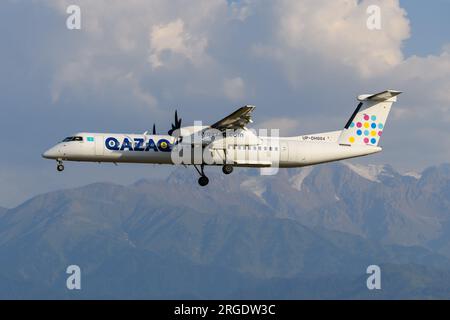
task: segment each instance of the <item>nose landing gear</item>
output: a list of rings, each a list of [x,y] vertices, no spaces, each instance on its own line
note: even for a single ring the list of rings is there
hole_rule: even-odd
[[[62,161],[60,160],[58,160],[57,163],[57,171],[60,172],[64,171],[64,169],[65,169]]]
[[[194,165],[194,167],[200,175],[200,178],[198,180],[199,185],[203,187],[207,185],[209,182],[209,180],[207,176],[205,175],[204,170],[204,164],[200,165],[200,169],[196,166],[198,165]]]

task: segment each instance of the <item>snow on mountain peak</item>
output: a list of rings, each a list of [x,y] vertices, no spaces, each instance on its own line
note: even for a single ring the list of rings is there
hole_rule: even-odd
[[[299,173],[293,176],[289,179],[289,181],[294,189],[301,191],[302,185],[305,178],[312,172],[313,168],[313,167],[310,166],[310,167],[301,168]]]
[[[254,194],[256,196],[265,202],[263,195],[266,190],[266,188],[263,181],[257,177],[255,178],[250,178],[243,181],[240,186],[241,188],[242,189]]]
[[[411,172],[407,172],[402,175],[405,176],[412,177],[418,180],[420,179],[422,175],[419,173],[412,171]]]
[[[387,176],[393,176],[386,171],[386,166],[382,165],[372,165],[374,164],[365,165],[353,164],[349,162],[343,161],[342,163],[351,170],[360,176],[368,180],[375,182],[380,183],[379,177],[382,173],[383,174]]]

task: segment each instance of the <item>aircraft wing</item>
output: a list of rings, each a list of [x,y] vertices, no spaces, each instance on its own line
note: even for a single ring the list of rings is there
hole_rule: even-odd
[[[228,116],[212,125],[211,127],[218,130],[223,131],[230,129],[234,130],[239,129],[243,129],[247,124],[252,122],[251,117],[251,112],[257,107],[249,105],[240,108]]]

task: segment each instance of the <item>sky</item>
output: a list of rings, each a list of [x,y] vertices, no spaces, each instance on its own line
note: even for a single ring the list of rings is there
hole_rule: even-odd
[[[395,89],[404,92],[394,106],[381,142],[383,153],[357,160],[361,163],[388,164],[401,171],[421,170],[428,166],[450,162],[450,39],[449,0],[420,1],[372,0],[281,0],[277,1],[175,0],[171,1],[157,0],[2,0],[0,4],[0,107],[0,139],[3,147],[0,159],[0,206],[13,207],[39,193],[101,181],[129,184],[141,178],[165,177],[173,168],[153,165],[108,165],[67,163],[64,174],[56,174],[55,163],[41,158],[41,153],[66,136],[82,131],[107,132],[144,132],[155,123],[159,132],[167,133],[176,108],[186,125],[200,119],[205,123],[215,122],[245,104],[257,105],[253,117],[256,127],[281,128],[281,135],[297,135],[341,129],[355,108],[357,95]],[[81,30],[68,30],[66,8],[73,3],[81,8]],[[372,4],[381,8],[381,30],[367,29],[367,9]]]

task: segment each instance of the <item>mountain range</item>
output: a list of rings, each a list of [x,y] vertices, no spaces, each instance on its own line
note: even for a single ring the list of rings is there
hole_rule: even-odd
[[[0,299],[50,298],[65,299],[218,299],[359,299],[450,298],[450,165],[446,164],[429,168],[420,173],[401,174],[390,166],[358,165],[349,161],[297,169],[282,169],[274,176],[261,176],[257,170],[238,169],[227,177],[215,170],[209,174],[211,184],[205,189],[197,185],[194,170],[178,168],[165,180],[141,180],[129,186],[101,183],[39,195],[12,209],[0,209]],[[80,266],[82,273],[82,290],[69,291],[66,287],[66,267],[73,264]],[[373,264],[379,265],[382,271],[382,289],[370,291],[366,286],[366,267]]]

